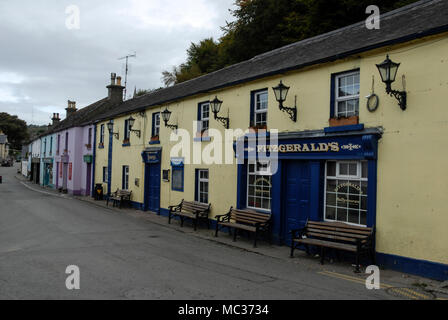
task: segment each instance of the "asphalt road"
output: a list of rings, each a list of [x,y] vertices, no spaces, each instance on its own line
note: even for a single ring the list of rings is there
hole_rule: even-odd
[[[74,199],[68,199],[31,190],[14,177],[16,168],[0,168],[4,183],[0,185],[0,299],[251,299],[384,299],[391,298],[382,290],[369,291],[361,284],[325,276],[312,269],[301,267],[293,263],[249,252],[212,242],[134,217]],[[80,290],[68,290],[65,284],[67,275],[65,271],[68,265],[77,265],[80,270]]]

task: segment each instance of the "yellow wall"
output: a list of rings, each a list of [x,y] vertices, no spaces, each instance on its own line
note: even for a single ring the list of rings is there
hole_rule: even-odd
[[[251,82],[203,95],[191,97],[167,106],[172,113],[170,123],[189,130],[193,138],[193,122],[197,117],[197,107],[199,102],[210,100],[216,95],[224,101],[220,115],[225,117],[230,111],[230,128],[248,129],[250,120],[250,91],[269,87],[268,128],[283,131],[301,131],[328,127],[330,112],[330,96],[331,74],[360,68],[361,84],[359,119],[367,127],[384,127],[384,134],[379,144],[378,158],[377,233],[377,251],[396,255],[448,264],[448,217],[445,200],[448,187],[447,144],[448,114],[446,103],[448,84],[448,38],[446,34],[402,45],[373,51],[342,60]],[[213,206],[211,216],[224,213],[232,206],[236,205],[237,165],[185,165],[184,192],[171,191],[171,182],[161,182],[161,208],[176,204],[182,199],[194,200],[195,168],[209,168],[210,182],[209,200]],[[122,148],[123,122],[129,115],[115,119],[115,131],[120,131],[120,140],[114,139],[112,191],[121,186],[121,165],[130,165],[130,188],[134,193],[133,201],[143,202],[144,168],[140,154],[145,147],[149,147],[152,113],[163,109],[159,108],[146,110],[146,123],[136,113],[136,129],[141,128],[144,132],[142,139],[138,139],[135,134],[131,133],[131,147]],[[393,89],[402,90],[401,75],[406,74],[406,90],[408,94],[408,110],[402,111],[394,98],[387,96],[375,64],[383,61],[387,52],[392,60],[402,63]],[[296,94],[298,105],[298,122],[292,122],[286,113],[280,111],[271,88],[281,81],[291,87],[285,106],[293,106]],[[175,142],[169,142],[170,129],[165,127],[161,120],[162,170],[170,168],[170,151]],[[106,129],[104,150],[97,150],[96,179],[101,178],[103,165],[107,165],[107,154],[108,134]],[[374,89],[380,100],[379,109],[373,113],[367,112],[365,96],[370,94],[372,87],[372,76],[374,76]],[[215,121],[210,112],[210,128],[217,129],[223,132],[224,128],[220,122]],[[136,177],[140,178],[140,188],[133,185]],[[202,141],[201,146],[205,147],[209,144]]]

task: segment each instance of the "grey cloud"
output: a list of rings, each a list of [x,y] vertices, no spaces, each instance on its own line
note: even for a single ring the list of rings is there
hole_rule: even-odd
[[[87,105],[105,96],[110,72],[122,73],[124,62],[117,59],[129,53],[137,51],[137,59],[131,59],[131,70],[128,82],[128,93],[132,93],[135,88],[156,88],[162,85],[160,80],[162,71],[185,60],[185,51],[189,44],[211,36],[218,38],[221,34],[220,27],[231,17],[227,9],[232,7],[234,0],[219,0],[163,1],[124,0],[120,1],[12,1],[0,3],[0,40],[3,45],[0,51],[0,76],[11,76],[11,81],[4,79],[0,80],[0,111],[15,114],[29,123],[48,124],[53,111],[65,115],[66,100],[76,100],[79,107]],[[68,30],[65,26],[66,13],[65,8],[72,4],[79,6],[81,17],[81,28],[77,30]],[[8,100],[6,94],[14,96],[15,102]]]

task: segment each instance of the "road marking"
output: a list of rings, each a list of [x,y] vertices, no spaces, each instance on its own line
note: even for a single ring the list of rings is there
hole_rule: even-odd
[[[351,276],[334,272],[328,271],[322,271],[317,273],[325,275],[332,277],[341,279],[349,281],[358,283],[366,285],[365,284],[365,279]],[[381,283],[380,287],[389,288],[394,287],[392,286],[387,284]]]
[[[403,295],[416,300],[418,296],[419,297],[423,298],[427,298],[427,296],[422,293],[415,291],[410,288],[396,288],[393,286],[385,283],[381,283],[380,285],[381,289],[386,288],[390,288],[399,289],[400,291],[399,293]],[[361,278],[351,276],[344,274],[328,271],[317,272],[320,274],[348,281],[365,285],[365,281]],[[448,299],[439,297],[435,299],[438,300],[448,301]]]

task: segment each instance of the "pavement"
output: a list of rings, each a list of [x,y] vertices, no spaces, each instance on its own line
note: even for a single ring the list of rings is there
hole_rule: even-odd
[[[365,284],[368,274],[355,274],[349,262],[327,261],[325,265],[320,265],[318,257],[310,257],[299,250],[291,260],[288,247],[273,245],[260,241],[257,248],[252,248],[252,242],[243,236],[235,243],[228,234],[222,233],[215,239],[213,231],[202,227],[196,233],[187,223],[182,229],[177,221],[168,226],[166,217],[136,210],[107,207],[104,201],[95,201],[87,197],[77,197],[63,194],[31,183],[17,172],[17,165],[12,168],[0,168],[3,182],[0,186],[0,299],[191,299],[195,300],[212,299],[261,300],[348,299],[352,300],[405,299],[448,299],[448,284],[388,270],[381,270],[381,289],[368,291]],[[80,290],[68,290],[66,286],[66,268],[71,265],[78,266],[80,271]]]

